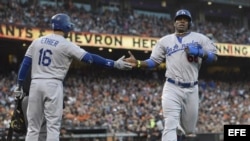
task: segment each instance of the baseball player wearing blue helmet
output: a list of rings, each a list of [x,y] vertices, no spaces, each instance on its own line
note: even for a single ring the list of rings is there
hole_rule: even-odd
[[[116,61],[109,59],[104,58],[96,54],[89,53],[75,44],[66,39],[69,33],[69,32],[73,30],[73,26],[68,15],[63,13],[60,13],[55,15],[51,18],[51,22],[53,33],[46,35],[34,40],[30,45],[27,50],[24,57],[20,68],[18,74],[18,79],[17,86],[14,91],[16,97],[18,98],[23,93],[22,90],[23,81],[25,78],[30,67],[31,67],[31,83],[29,93],[27,113],[28,123],[28,131],[25,140],[28,141],[38,141],[38,136],[45,117],[46,122],[47,132],[47,136],[46,141],[59,141],[59,137],[62,117],[63,111],[63,81],[67,73],[71,63],[74,58],[88,64],[94,64],[110,68],[115,68],[123,70],[128,70],[132,68],[131,64],[127,62],[123,61],[125,55]]]
[[[162,133],[162,141],[177,141],[177,132],[187,135],[191,134],[195,134],[195,130],[198,117],[198,107],[199,103],[198,88],[198,82],[199,70],[201,66],[202,62],[209,63],[217,62],[216,48],[215,44],[206,36],[200,33],[190,31],[192,24],[192,17],[189,11],[185,9],[181,9],[176,12],[174,19],[175,32],[160,38],[156,44],[153,48],[149,59],[143,60],[137,60],[131,52],[129,51],[130,57],[126,58],[125,60],[133,64],[133,67],[140,68],[152,68],[156,67],[160,64],[165,61],[166,65],[166,74],[165,72],[166,81],[165,81],[162,93],[162,109],[164,121],[164,129]]]

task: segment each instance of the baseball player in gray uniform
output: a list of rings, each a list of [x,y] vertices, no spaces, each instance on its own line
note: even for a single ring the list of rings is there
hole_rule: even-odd
[[[159,39],[157,43],[153,48],[149,59],[143,60],[137,60],[130,51],[130,57],[126,58],[126,61],[133,63],[133,67],[142,68],[153,68],[157,66],[164,61],[166,62],[166,74],[165,72],[166,81],[163,88],[162,97],[162,108],[164,120],[164,129],[162,133],[162,141],[177,141],[177,130],[178,124],[184,134],[194,134],[198,117],[198,105],[199,101],[198,92],[198,78],[199,70],[201,66],[202,62],[211,63],[217,61],[216,48],[215,44],[206,36],[202,34],[190,31],[192,20],[191,14],[188,10],[182,9],[177,11],[174,20],[175,33],[167,35]]]
[[[47,119],[46,120],[47,132],[47,137],[46,141],[59,141],[59,137],[62,117],[63,109],[63,81],[67,73],[71,63],[74,58],[86,63],[99,65],[104,67],[121,69],[122,70],[127,70],[132,69],[131,64],[123,60],[125,56],[122,57],[116,61],[109,59],[104,58],[98,55],[90,53],[81,48],[75,44],[66,39],[69,32],[73,30],[73,26],[68,15],[63,13],[55,14],[51,19],[52,28],[54,32],[34,40],[31,44],[27,50],[18,73],[18,79],[17,86],[15,89],[16,95],[18,92],[22,92],[22,84],[27,74],[28,69],[31,67],[31,77],[32,79],[29,92],[28,107],[27,111],[28,123],[28,129],[25,141],[38,141],[38,137],[41,126],[43,122],[43,118]]]

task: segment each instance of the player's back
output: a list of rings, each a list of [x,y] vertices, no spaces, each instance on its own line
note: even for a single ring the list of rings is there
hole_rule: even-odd
[[[77,46],[64,38],[63,36],[55,34],[50,34],[45,36],[44,36],[33,41],[28,50],[26,54],[26,56],[28,56],[32,58],[32,79],[54,78],[55,79],[63,80],[67,72],[72,61],[73,57],[80,59],[83,55],[85,51],[81,49]]]

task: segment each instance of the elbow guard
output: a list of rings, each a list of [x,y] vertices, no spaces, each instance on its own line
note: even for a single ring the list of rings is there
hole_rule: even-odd
[[[213,53],[212,52],[208,52],[207,55],[207,57],[205,61],[207,63],[211,63],[216,60],[217,56]]]

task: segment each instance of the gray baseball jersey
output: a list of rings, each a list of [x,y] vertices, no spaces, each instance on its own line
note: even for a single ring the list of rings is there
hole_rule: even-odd
[[[150,58],[156,62],[160,64],[162,62],[166,59],[166,72],[165,76],[168,77],[184,82],[197,81],[198,77],[198,72],[201,65],[202,59],[198,57],[188,56],[184,50],[184,49],[187,45],[192,43],[196,44],[200,44],[203,48],[203,50],[210,51],[216,53],[216,48],[214,43],[207,37],[202,34],[194,32],[189,32],[191,33],[181,38],[178,37],[174,34],[167,35],[161,38],[153,49],[152,53]]]
[[[150,58],[151,59],[160,64],[165,58],[166,64],[166,81],[164,85],[162,96],[162,102],[164,122],[165,127],[163,132],[162,141],[176,141],[176,128],[179,124],[181,129],[182,128],[184,133],[190,134],[195,132],[195,128],[198,118],[198,104],[199,100],[198,91],[198,85],[197,85],[199,70],[202,62],[202,58],[189,55],[185,52],[185,47],[190,44],[197,44],[201,45],[202,49],[211,52],[216,53],[216,48],[213,42],[207,37],[199,33],[191,32],[183,37],[178,37],[174,34],[167,35],[161,38],[157,43],[153,49]]]
[[[63,80],[68,70],[73,59],[74,58],[79,60],[83,59],[82,58],[86,53],[86,51],[82,49],[78,46],[69,41],[63,37],[59,35],[55,34],[50,34],[48,35],[37,39],[32,42],[32,43],[29,47],[25,55],[32,58],[32,79],[43,78],[43,79],[48,78],[53,78],[61,80]]]
[[[47,141],[58,141],[59,137],[63,110],[63,86],[62,82],[65,77],[67,73],[73,58],[80,60],[87,52],[66,39],[62,36],[54,34],[50,34],[43,37],[37,39],[33,41],[26,52],[25,56],[32,58],[32,79],[30,87],[29,97],[28,102],[27,117],[28,121],[28,132],[26,137],[26,141],[33,141],[38,140],[38,134],[31,131],[39,131],[44,121],[44,117],[46,119],[47,127]]]

